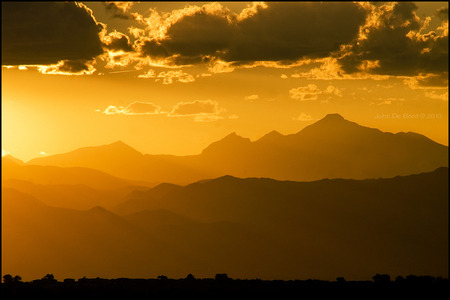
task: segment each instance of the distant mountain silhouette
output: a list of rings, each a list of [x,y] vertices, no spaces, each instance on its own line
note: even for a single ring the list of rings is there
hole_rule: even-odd
[[[28,181],[35,184],[52,184],[85,185],[97,189],[113,189],[122,188],[134,185],[135,186],[152,186],[151,183],[140,181],[131,181],[115,177],[99,170],[82,167],[63,167],[51,166],[29,165],[18,165],[15,160],[5,156],[6,157],[2,157],[2,180],[13,179],[25,181]]]
[[[150,182],[166,182],[185,184],[207,178],[211,178],[229,174],[238,177],[265,177],[280,180],[310,181],[326,178],[350,178],[357,179],[387,177],[412,174],[431,171],[439,167],[448,167],[448,147],[439,144],[420,134],[408,132],[395,134],[359,125],[344,119],[340,114],[330,114],[295,134],[285,135],[273,131],[254,142],[233,133],[205,148],[201,154],[188,156],[158,155],[144,155],[121,142],[103,146],[83,148],[68,153],[33,159],[26,164],[86,167],[101,170],[113,175],[135,180],[142,180]]]
[[[80,184],[35,184],[28,181],[13,179],[4,179],[2,182],[2,188],[12,188],[30,195],[34,197],[49,206],[74,209],[81,210],[85,210],[93,208],[97,206],[102,206],[109,209],[112,209],[120,203],[125,196],[133,191],[138,191],[146,187],[127,186],[125,187],[116,187],[108,189],[102,188],[102,189]],[[91,185],[98,185],[94,183]]]
[[[182,274],[185,270],[178,265],[181,260],[196,262],[183,254],[183,250],[179,249],[133,225],[124,219],[100,207],[84,211],[50,207],[31,196],[13,189],[2,188],[2,272],[19,272],[23,278],[38,278],[41,272],[51,271],[55,276],[80,277],[86,276],[91,277],[103,276],[108,278],[113,277],[146,277],[166,272]]]
[[[426,274],[434,276],[448,276],[448,168],[440,168],[432,172],[384,179],[351,180],[343,179],[327,179],[311,182],[280,181],[263,178],[240,179],[229,175],[182,186],[163,184],[148,190],[133,192],[112,212],[100,207],[84,211],[50,207],[30,195],[10,188],[2,187],[2,272],[19,274],[25,278],[39,278],[50,271],[59,278],[104,277],[154,278],[162,274],[177,279],[191,273],[199,277],[210,277],[218,273],[225,273],[237,278],[288,279],[319,278],[332,281],[338,276],[358,280],[369,279],[380,270],[391,275]]]
[[[6,155],[2,157],[2,161],[7,161],[5,160],[11,161],[19,165],[24,165],[25,163],[21,160],[16,158],[9,154],[7,155]]]

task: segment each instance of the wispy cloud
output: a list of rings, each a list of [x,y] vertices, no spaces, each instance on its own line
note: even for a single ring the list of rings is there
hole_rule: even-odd
[[[243,98],[248,101],[253,101],[259,99],[259,95],[255,94],[250,95],[246,96]]]
[[[160,72],[157,76],[154,70],[150,69],[145,73],[138,76],[140,78],[154,78],[156,82],[160,81],[164,84],[171,84],[175,82],[187,83],[194,82],[195,80],[194,76],[181,70],[175,71],[170,71],[164,72],[166,71]]]
[[[117,114],[130,115],[152,115],[165,113],[161,109],[161,107],[153,103],[149,102],[144,102],[136,101],[125,107],[119,106],[115,106],[111,105],[103,111],[104,114],[111,115]]]
[[[168,115],[176,117],[179,116],[197,116],[201,115],[206,116],[210,116],[217,115],[225,111],[220,107],[218,101],[208,100],[196,100],[191,102],[180,102],[175,105],[172,110]]]
[[[303,112],[302,112],[296,117],[291,118],[293,119],[293,120],[305,122],[314,120],[314,118],[312,118],[312,116]]]
[[[108,115],[164,115],[170,117],[189,117],[198,122],[210,122],[225,119],[237,119],[238,115],[231,115],[227,117],[222,114],[227,111],[218,104],[218,101],[209,100],[199,100],[184,102],[180,102],[175,105],[168,111],[163,111],[160,106],[150,102],[144,102],[136,101],[126,106],[120,106],[110,105],[104,110],[95,110]]]
[[[328,85],[324,90],[319,89],[317,85],[313,84],[308,84],[307,86],[299,87],[289,90],[290,97],[293,99],[303,101],[310,101],[317,100],[320,94],[329,95],[333,95],[339,97],[343,97],[343,89],[338,88],[332,85]]]

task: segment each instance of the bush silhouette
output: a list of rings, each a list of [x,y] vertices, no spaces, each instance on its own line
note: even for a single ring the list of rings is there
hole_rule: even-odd
[[[217,273],[215,276],[215,280],[220,281],[224,281],[231,280],[226,273]]]
[[[372,278],[374,282],[374,283],[379,284],[386,284],[390,282],[390,276],[387,274],[377,274]]]
[[[188,280],[194,280],[197,279],[193,276],[195,275],[193,275],[191,273],[187,275],[185,279]]]
[[[57,280],[55,279],[53,274],[48,274],[46,275],[41,279],[42,281],[50,283],[57,282]]]
[[[15,284],[21,282],[22,278],[21,277],[17,275],[13,277],[9,274],[7,274],[3,276],[3,280],[4,284]]]

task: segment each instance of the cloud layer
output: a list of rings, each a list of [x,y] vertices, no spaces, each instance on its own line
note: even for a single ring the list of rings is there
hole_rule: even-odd
[[[324,57],[329,56],[331,52],[339,50],[340,45],[348,43],[357,37],[359,26],[364,24],[367,12],[358,4],[350,3],[278,3],[274,2],[264,5],[255,5],[252,9],[252,13],[242,14],[238,16],[219,5],[206,5],[194,11],[186,9],[176,21],[168,26],[163,38],[150,37],[141,41],[141,51],[143,55],[154,57],[176,57],[178,64],[187,64],[200,62],[213,58],[228,62],[233,62],[237,65],[257,61],[274,61],[291,62],[306,57]]]
[[[197,122],[207,122],[216,121],[224,118],[221,114],[226,111],[219,104],[217,101],[209,100],[196,100],[189,102],[179,102],[168,112],[162,110],[160,106],[150,102],[144,102],[136,101],[125,107],[121,106],[115,106],[111,105],[101,112],[107,115],[152,115],[161,114],[170,117],[192,117]],[[236,119],[237,115],[230,115],[228,119]]]
[[[56,64],[63,60],[70,61],[91,60],[103,52],[102,45],[99,35],[104,28],[102,24],[97,22],[88,8],[82,4],[71,2],[2,2],[2,65],[45,65]]]
[[[353,73],[363,71],[376,74],[395,75],[406,75],[411,76],[420,74],[448,72],[448,21],[443,23],[436,31],[426,31],[428,20],[421,20],[416,14],[417,6],[410,2],[390,2],[370,5],[372,19],[368,20],[361,30],[362,34],[347,48],[339,62],[343,70],[347,73]],[[440,11],[439,15],[445,15],[444,11]]]
[[[82,4],[71,2],[3,2],[2,7],[2,65],[50,65],[54,66],[45,74],[60,74],[65,73],[92,74],[93,61],[103,60],[105,69],[133,68],[142,72],[140,77],[153,78],[167,84],[174,82],[193,82],[195,77],[180,70],[160,71],[157,76],[151,68],[179,68],[184,66],[205,65],[211,73],[231,72],[238,68],[259,66],[285,68],[310,64],[311,69],[297,75],[310,79],[326,79],[375,78],[369,76],[395,76],[424,77],[437,76],[443,85],[448,85],[448,7],[436,11],[434,15],[420,19],[416,12],[418,7],[412,2],[280,2],[254,3],[237,14],[217,2],[194,5],[164,13],[151,9],[144,15],[133,11],[133,2],[104,2],[105,8],[113,17],[131,20],[128,35],[116,31],[107,33],[105,25],[96,21],[91,10]],[[428,29],[431,18],[441,23],[433,30]]]

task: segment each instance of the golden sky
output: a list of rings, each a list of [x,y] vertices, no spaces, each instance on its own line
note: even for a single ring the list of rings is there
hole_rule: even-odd
[[[330,3],[289,2],[285,3],[129,2],[45,3],[2,2],[2,155],[8,153],[22,160],[70,151],[82,147],[106,144],[121,140],[143,153],[184,155],[197,154],[211,143],[233,132],[254,140],[273,130],[286,134],[295,133],[329,113],[339,113],[345,118],[363,125],[390,132],[411,131],[422,134],[441,144],[448,145],[448,2]]]

